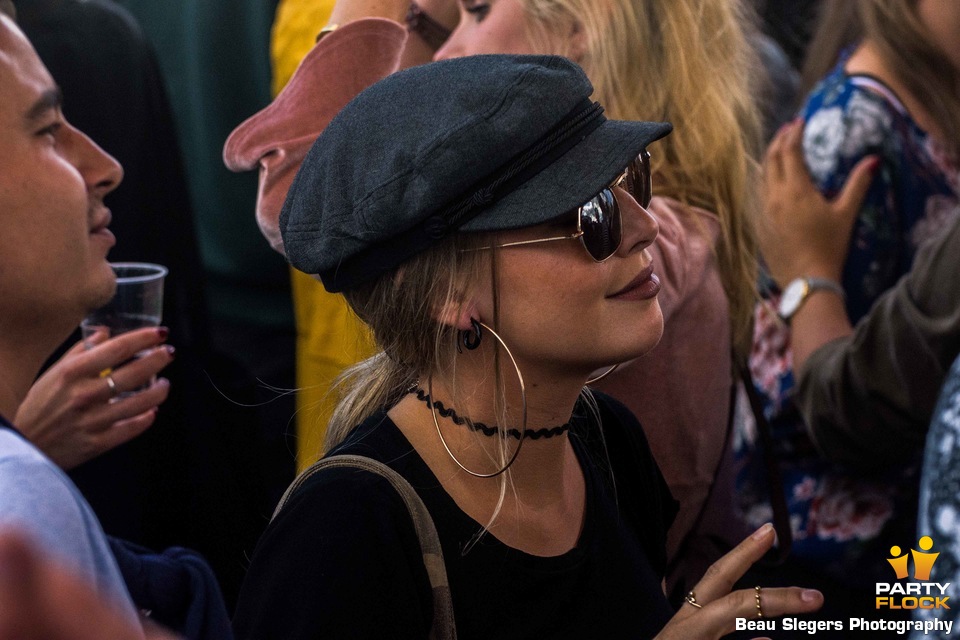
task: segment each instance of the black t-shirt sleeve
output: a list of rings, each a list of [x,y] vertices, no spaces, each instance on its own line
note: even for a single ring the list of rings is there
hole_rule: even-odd
[[[640,423],[630,410],[618,401],[603,393],[592,391],[597,401],[607,443],[607,449],[616,480],[621,508],[634,522],[651,565],[659,577],[664,577],[666,569],[666,542],[667,532],[677,514],[678,506],[654,458]]]
[[[234,622],[237,639],[262,640],[272,638],[290,640],[327,638],[378,639],[388,637],[426,638],[432,607],[429,585],[411,519],[399,495],[383,478],[357,469],[326,469],[313,476],[300,488],[268,528],[258,544],[241,591]]]

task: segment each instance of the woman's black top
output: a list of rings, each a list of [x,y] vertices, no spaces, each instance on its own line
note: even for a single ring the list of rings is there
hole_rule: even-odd
[[[606,453],[594,421],[582,417],[571,426],[571,440],[586,480],[586,515],[576,548],[556,557],[536,557],[508,547],[489,534],[464,554],[462,550],[482,527],[457,506],[393,422],[382,412],[365,421],[333,452],[363,455],[386,463],[409,481],[425,503],[439,532],[452,595],[458,636],[461,640],[527,638],[652,638],[673,614],[660,588],[665,566],[664,541],[677,508],[651,455],[639,423],[627,409],[609,397],[596,393],[606,444]],[[337,468],[318,472],[297,491],[260,539],[242,590],[234,622],[238,639],[427,638],[432,612],[432,596],[412,520],[398,493],[384,479],[369,472]],[[615,491],[607,461],[614,469]]]

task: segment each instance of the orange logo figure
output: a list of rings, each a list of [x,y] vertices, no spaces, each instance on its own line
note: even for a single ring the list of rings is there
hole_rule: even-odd
[[[933,545],[932,537],[924,536],[918,541],[918,545],[923,551],[911,550],[911,554],[914,562],[914,578],[918,580],[925,581],[930,580],[930,574],[933,566],[940,552],[932,553],[924,553],[931,549]]]
[[[897,579],[903,579],[908,577],[908,571],[907,567],[908,561],[908,555],[906,554],[901,555],[901,548],[898,546],[893,546],[890,551],[892,558],[888,558],[888,562],[893,568],[895,570]]]

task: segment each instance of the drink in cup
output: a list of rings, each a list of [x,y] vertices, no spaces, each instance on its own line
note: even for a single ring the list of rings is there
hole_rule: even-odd
[[[80,324],[84,341],[97,332],[106,330],[111,337],[140,328],[159,326],[162,316],[164,279],[168,272],[167,268],[157,264],[128,262],[118,262],[111,265],[117,277],[117,287],[115,296],[108,304],[90,313]],[[143,389],[135,389],[121,394],[121,396],[130,395]]]

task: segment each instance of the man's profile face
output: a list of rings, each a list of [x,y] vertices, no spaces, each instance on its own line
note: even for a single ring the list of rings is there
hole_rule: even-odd
[[[119,164],[65,121],[61,112],[59,90],[24,35],[9,18],[0,14],[0,239],[0,317],[0,327],[16,326],[16,322],[46,322],[55,317],[62,323],[78,321],[87,311],[109,301],[116,283],[105,256],[115,241],[107,226],[110,216],[101,199],[116,187],[123,175]]]

